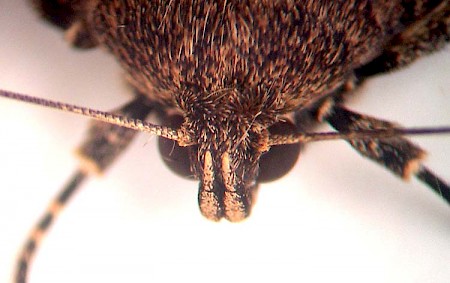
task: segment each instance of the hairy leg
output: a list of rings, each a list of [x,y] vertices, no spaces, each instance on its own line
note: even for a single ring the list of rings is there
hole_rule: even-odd
[[[51,202],[42,217],[31,231],[22,250],[17,263],[17,268],[15,282],[20,283],[25,283],[27,278],[27,273],[33,257],[43,237],[59,213],[67,203],[70,198],[77,190],[89,174],[94,173],[100,173],[107,169],[127,147],[137,133],[133,130],[100,122],[93,122],[89,130],[88,136],[86,140],[80,148],[78,152],[81,159],[81,168],[74,174],[69,182]],[[139,119],[144,119],[151,111],[153,107],[143,96],[137,96],[133,101],[112,112],[114,113]]]

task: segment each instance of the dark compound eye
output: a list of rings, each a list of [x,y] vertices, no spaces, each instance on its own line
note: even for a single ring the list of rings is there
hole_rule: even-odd
[[[261,157],[258,181],[261,182],[269,182],[280,178],[289,172],[295,164],[299,156],[301,145],[299,144],[292,144],[288,145],[284,145],[274,146],[266,153]],[[188,148],[179,146],[175,141],[170,140],[160,137],[158,143],[159,150],[163,160],[167,167],[175,173],[185,178],[194,179],[193,175],[190,168],[190,161],[189,159]],[[296,128],[291,122],[283,121],[275,124],[270,127],[269,130],[271,134],[281,134],[294,132]],[[178,127],[182,124],[183,120],[182,116],[178,115],[172,115],[164,118],[165,124],[172,127]]]
[[[263,183],[266,182],[270,182],[280,178],[288,173],[293,167],[297,161],[301,150],[301,144],[290,144],[286,145],[272,146],[270,150],[261,157],[260,162],[258,181]],[[269,132],[272,134],[283,134],[296,132],[296,128],[293,123],[286,121],[276,123],[269,128]]]
[[[180,147],[176,141],[171,140],[160,137],[158,139],[158,147],[162,158],[167,167],[175,173],[185,178],[194,179],[194,175],[192,173],[190,169],[190,161],[187,147]],[[171,115],[164,117],[164,125],[169,126],[176,128],[180,127],[183,122],[183,117],[180,115]]]

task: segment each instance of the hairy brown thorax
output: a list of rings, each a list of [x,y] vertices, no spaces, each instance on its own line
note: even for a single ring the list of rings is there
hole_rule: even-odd
[[[185,113],[190,109],[183,109],[183,91],[197,92],[206,103],[215,100],[224,93],[219,91],[226,88],[235,88],[248,95],[241,97],[242,103],[261,105],[263,111],[271,111],[277,114],[297,109],[310,103],[341,85],[349,76],[352,70],[374,57],[398,26],[400,15],[398,1],[360,1],[356,4],[352,1],[320,1],[320,8],[317,1],[199,1],[108,1],[99,1],[97,8],[92,10],[91,20],[95,29],[95,36],[115,54],[127,71],[132,84],[145,94],[162,102],[178,106]]]

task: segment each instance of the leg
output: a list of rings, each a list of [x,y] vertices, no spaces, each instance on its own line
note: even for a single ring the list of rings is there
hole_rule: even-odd
[[[427,14],[421,13],[420,8],[415,7],[420,5],[415,2],[416,6],[409,4],[411,6],[406,5],[407,12],[403,20],[408,27],[402,32],[393,38],[383,53],[368,64],[363,66],[355,71],[357,77],[361,79],[373,75],[386,72],[406,65],[418,58],[441,48],[450,40],[450,2],[446,0],[434,7],[427,7],[430,9]],[[415,1],[419,3],[425,1]]]
[[[382,165],[395,174],[407,180],[413,175],[426,184],[448,202],[450,203],[450,186],[421,164],[425,156],[425,152],[417,146],[402,137],[397,137],[393,138],[373,139],[349,140],[351,146],[364,156]],[[326,119],[334,128],[340,132],[356,132],[361,130],[380,129],[388,129],[396,126],[389,122],[352,112],[341,106],[337,105]]]
[[[80,48],[90,48],[96,46],[97,42],[93,34],[93,33],[86,20],[86,16],[89,6],[96,1],[88,0],[31,0],[32,4],[42,17],[49,22],[65,31],[66,39],[74,46]]]
[[[445,0],[434,6],[431,2],[437,1],[421,1],[408,1],[404,4],[406,11],[403,21],[407,27],[404,31],[394,37],[381,55],[368,64],[360,68],[355,71],[357,77],[361,78],[395,69],[406,65],[418,58],[441,48],[450,40],[450,4],[448,0]]]
[[[450,204],[450,186],[432,172],[422,164],[426,152],[403,137],[396,137],[394,138],[349,140],[351,146],[364,156],[382,165],[395,174],[406,180],[414,175],[438,194]],[[353,88],[353,84],[351,83],[337,91],[335,95],[325,98],[314,105],[310,108],[296,113],[296,118],[297,128],[303,131],[307,131],[320,122],[326,121],[338,131],[344,133],[375,129],[387,129],[397,126],[392,123],[350,111],[342,106],[344,94]]]
[[[82,160],[81,169],[77,172],[54,200],[50,204],[43,216],[32,230],[29,235],[18,260],[15,283],[26,283],[28,268],[39,244],[50,226],[56,217],[68,200],[80,186],[89,173],[102,173],[124,150],[131,141],[137,132],[136,131],[100,122],[94,122],[91,126],[87,140],[80,148],[79,153]],[[139,119],[145,119],[154,106],[149,104],[143,96],[139,96],[131,102],[113,112]]]
[[[405,0],[404,5],[406,12],[402,20],[407,27],[403,32],[393,38],[383,53],[371,62],[355,71],[356,83],[361,84],[367,77],[401,67],[410,63],[421,56],[432,52],[444,46],[450,39],[450,5],[448,0],[438,2],[425,0]],[[421,164],[424,155],[424,151],[404,138],[399,137],[388,139],[358,140],[349,141],[351,145],[361,154],[381,164],[394,173],[407,180],[413,174],[444,198],[450,204],[450,186]],[[335,96],[323,101],[311,110],[318,121],[325,120],[337,130],[341,132],[355,131],[367,129],[388,128],[394,126],[391,123],[374,118],[352,112],[342,107],[343,97],[347,90],[343,89],[337,92]]]
[[[27,275],[29,266],[38,246],[39,246],[43,236],[66,203],[67,201],[80,186],[86,177],[85,173],[79,171],[74,174],[71,180],[63,189],[59,194],[50,204],[44,214],[29,234],[25,244],[23,247],[17,262],[17,268],[15,278],[15,283],[23,283],[27,282]]]
[[[129,144],[137,133],[136,131],[121,127],[101,122],[93,122],[89,130],[88,137],[78,150],[78,155],[81,160],[81,167],[84,171],[89,172],[101,173],[110,165],[113,163],[118,156]],[[153,109],[154,105],[149,102],[144,96],[138,95],[134,100],[115,111],[113,113],[143,120]]]

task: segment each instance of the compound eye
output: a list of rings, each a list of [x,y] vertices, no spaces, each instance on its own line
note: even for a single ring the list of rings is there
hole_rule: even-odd
[[[272,146],[269,151],[261,156],[258,181],[264,183],[273,181],[280,178],[288,173],[293,167],[297,161],[301,150],[301,144],[289,144],[283,145]],[[296,126],[291,122],[285,121],[281,121],[276,123],[269,128],[269,132],[272,134],[284,134],[296,132]]]
[[[189,151],[187,147],[182,147],[175,141],[160,137],[158,139],[158,146],[162,159],[168,168],[178,175],[190,179],[194,179],[194,176],[191,171],[190,164]],[[181,115],[170,115],[164,118],[165,125],[176,128],[180,127],[184,120]]]

